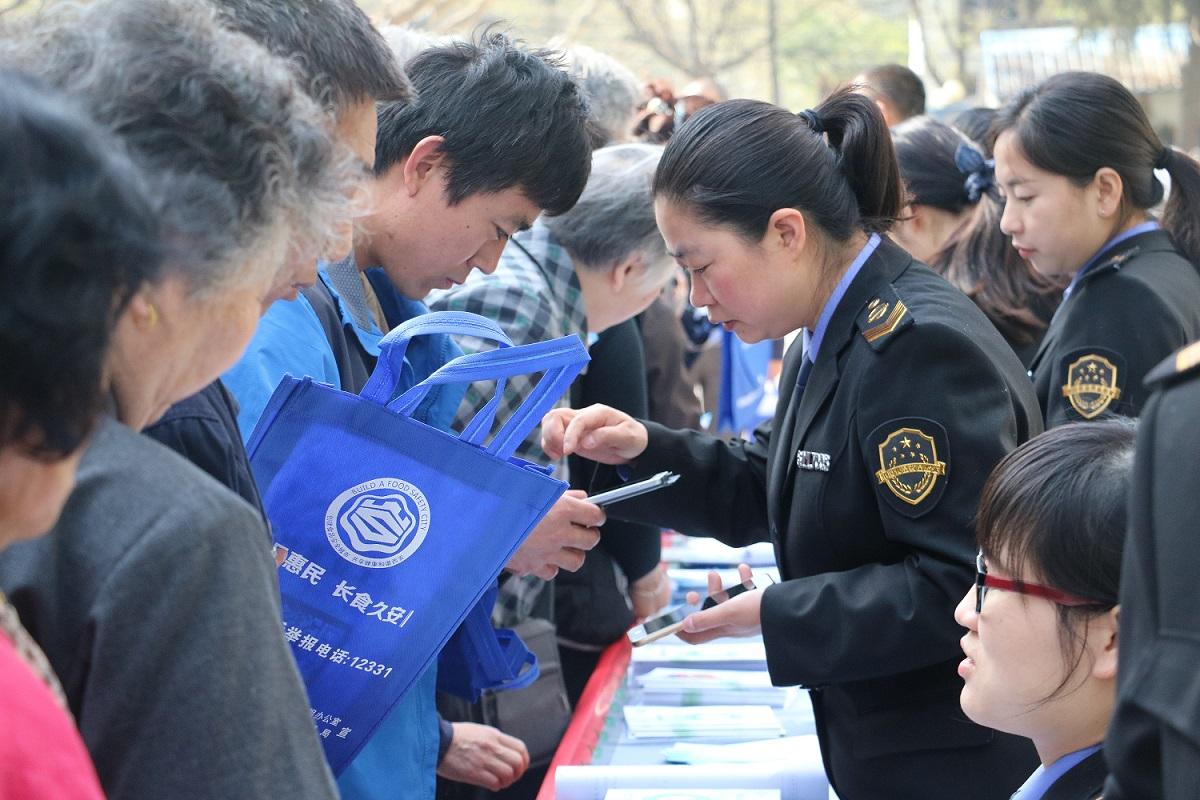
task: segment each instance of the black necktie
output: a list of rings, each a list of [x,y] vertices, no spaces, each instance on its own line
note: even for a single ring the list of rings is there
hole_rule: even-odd
[[[813,363],[807,353],[803,356],[801,367],[797,378],[796,387],[792,400],[793,405],[798,403],[804,391],[813,367]]]

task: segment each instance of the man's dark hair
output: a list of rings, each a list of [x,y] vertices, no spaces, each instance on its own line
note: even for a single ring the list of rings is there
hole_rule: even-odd
[[[887,64],[873,67],[863,73],[863,77],[868,87],[884,97],[903,119],[924,114],[926,101],[924,83],[911,69],[898,64]]]
[[[301,73],[307,92],[327,110],[337,114],[351,105],[363,101],[411,101],[412,89],[386,43],[362,10],[351,0],[211,0],[226,25],[254,39],[276,55],[293,60]]]
[[[154,210],[138,173],[115,142],[64,97],[22,73],[0,69],[0,209],[0,350],[0,448],[16,446],[44,460],[55,460],[73,453],[84,441],[102,407],[104,363],[113,326],[132,294],[156,275],[162,260]]]
[[[380,106],[375,169],[378,175],[404,159],[423,138],[436,135],[445,137],[444,149],[448,162],[447,194],[452,205],[476,193],[494,193],[515,187],[549,215],[559,214],[573,207],[582,192],[589,176],[591,147],[587,130],[588,108],[577,86],[549,51],[527,49],[502,34],[487,32],[472,42],[461,41],[429,48],[411,59],[405,66],[418,94],[413,103],[386,103]]]

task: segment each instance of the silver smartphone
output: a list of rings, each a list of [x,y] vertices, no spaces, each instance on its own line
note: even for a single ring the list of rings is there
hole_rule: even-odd
[[[606,506],[648,493],[672,485],[680,478],[676,473],[664,471],[644,480],[594,495],[587,497],[588,501],[599,506]]]

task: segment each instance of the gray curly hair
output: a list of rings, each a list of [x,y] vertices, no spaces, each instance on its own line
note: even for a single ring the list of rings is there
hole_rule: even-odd
[[[0,34],[0,61],[23,67],[81,99],[92,116],[122,138],[152,187],[172,252],[164,272],[182,276],[196,294],[276,277],[286,268],[290,246],[318,252],[333,235],[338,222],[352,212],[347,207],[363,172],[350,151],[331,141],[332,119],[310,98],[288,64],[246,36],[221,27],[210,4],[180,0],[97,0],[89,3],[53,2],[18,28]]]

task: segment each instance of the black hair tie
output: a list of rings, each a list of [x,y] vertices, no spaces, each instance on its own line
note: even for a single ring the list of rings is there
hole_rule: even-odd
[[[1164,147],[1161,151],[1154,165],[1154,169],[1166,170],[1174,153],[1170,147]]]
[[[815,134],[821,135],[826,131],[819,113],[812,109],[807,109],[796,115],[804,120]]]
[[[991,190],[995,183],[994,176],[994,161],[985,159],[982,153],[964,140],[958,144],[954,157],[956,166],[964,176],[964,195],[968,202],[973,204],[978,202],[983,195]]]

